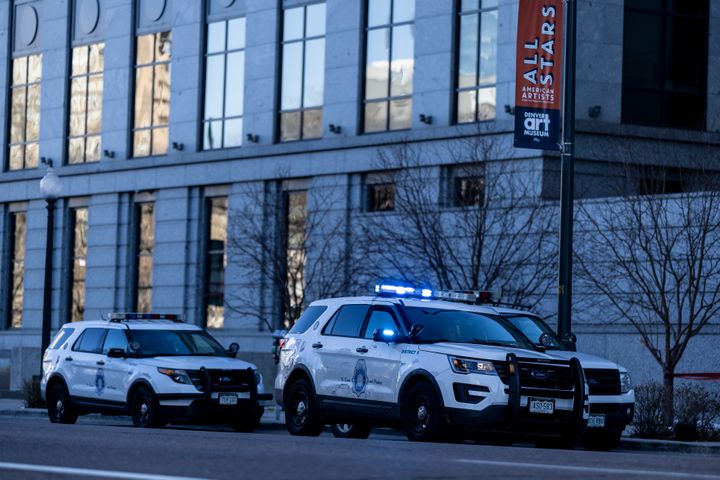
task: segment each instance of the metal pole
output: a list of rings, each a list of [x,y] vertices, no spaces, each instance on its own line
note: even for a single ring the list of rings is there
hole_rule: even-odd
[[[567,17],[565,38],[566,54],[564,66],[564,91],[561,163],[560,241],[559,264],[558,313],[558,333],[561,337],[571,331],[572,283],[572,262],[574,178],[575,108],[576,6],[576,0],[565,0],[567,5],[566,12]]]
[[[44,353],[48,346],[50,341],[51,318],[52,282],[53,256],[54,230],[54,225],[55,199],[48,199],[47,203],[48,219],[47,224],[46,251],[44,277],[43,314],[42,324],[40,361],[41,365],[40,373],[42,376],[43,370],[42,360]]]

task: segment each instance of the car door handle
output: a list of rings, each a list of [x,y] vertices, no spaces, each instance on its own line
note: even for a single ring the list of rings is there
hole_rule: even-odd
[[[367,353],[368,351],[368,350],[365,346],[356,348],[356,352],[361,353]]]
[[[105,365],[105,362],[102,360],[100,360],[95,363],[98,365]]]
[[[70,356],[69,356],[65,358],[65,361],[73,361],[73,358]]]
[[[320,342],[312,344],[312,347],[316,349],[319,349],[323,347],[322,343],[318,343]]]

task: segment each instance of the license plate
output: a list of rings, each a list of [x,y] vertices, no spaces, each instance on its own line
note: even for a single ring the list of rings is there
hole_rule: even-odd
[[[219,404],[222,405],[237,405],[238,401],[238,399],[237,395],[230,395],[224,394],[226,395],[219,395]]]
[[[595,415],[590,415],[587,426],[589,427],[587,428],[604,428],[605,426],[605,415],[603,414],[597,414]]]
[[[549,414],[554,414],[554,400],[544,399],[537,399],[529,398],[529,409],[530,413]]]

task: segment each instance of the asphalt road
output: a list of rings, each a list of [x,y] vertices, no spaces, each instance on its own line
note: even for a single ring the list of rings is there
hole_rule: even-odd
[[[22,418],[0,417],[0,479],[48,479],[102,478],[167,480],[171,478],[334,479],[450,479],[489,478],[517,479],[538,478],[559,479],[632,478],[720,480],[720,456],[692,454],[571,451],[516,446],[504,447],[469,444],[424,444],[407,442],[403,436],[373,432],[369,440],[339,440],[326,433],[317,438],[293,438],[281,429],[265,427],[252,434],[240,434],[221,428],[197,427],[144,430],[133,428],[127,419],[107,420],[85,416],[75,425],[53,425],[43,418]]]

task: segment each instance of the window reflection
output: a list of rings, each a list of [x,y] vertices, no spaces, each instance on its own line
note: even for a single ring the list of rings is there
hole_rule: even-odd
[[[69,316],[71,322],[82,321],[84,318],[85,304],[85,290],[87,247],[88,219],[88,210],[85,206],[80,208],[75,208],[71,210],[72,231],[72,243],[73,247],[71,259],[71,286]]]
[[[206,265],[207,270],[205,287],[206,297],[206,324],[208,328],[222,328],[224,324],[225,313],[224,304],[224,292],[225,270],[227,266],[227,238],[228,202],[226,197],[219,197],[208,200],[209,214],[209,228],[206,240],[207,244]]]
[[[412,102],[414,67],[414,30],[415,0],[368,0],[368,19],[366,44],[364,132],[375,132],[388,130],[409,129],[412,124]]]
[[[12,70],[12,80],[10,96],[11,110],[10,121],[9,170],[15,170],[33,168],[37,167],[38,163],[41,91],[42,55],[36,54],[13,59]]]
[[[457,106],[456,122],[465,123],[495,119],[496,113],[497,33],[498,13],[496,0],[463,0],[460,7],[459,18],[460,37],[458,47]]]
[[[152,276],[154,241],[154,203],[142,203],[137,206],[137,216],[136,221],[137,241],[136,286],[136,310],[142,313],[146,313],[151,310],[152,302]]]
[[[169,124],[171,75],[170,66],[172,41],[171,32],[158,32],[137,37],[135,88],[133,156],[137,157],[166,154],[168,149],[168,133],[167,128]]]
[[[307,221],[308,217],[307,208],[307,191],[291,191],[285,193],[285,202],[286,216],[285,220],[286,238],[286,255],[285,259],[286,277],[286,288],[289,299],[288,306],[291,311],[285,313],[284,326],[289,329],[291,319],[298,318],[299,314],[298,310],[302,309],[303,305],[305,284],[306,246]]]
[[[207,38],[205,72],[205,96],[203,126],[203,150],[242,146],[242,118],[244,110],[245,18],[232,19],[209,23],[207,27]]]
[[[10,225],[12,233],[11,244],[11,255],[10,264],[12,273],[10,299],[10,328],[21,328],[23,323],[24,276],[24,264],[26,244],[26,214],[22,212],[11,213],[10,221]]]
[[[74,47],[72,51],[72,68],[70,102],[70,123],[68,143],[68,163],[73,164],[100,161],[100,137],[102,126],[102,107],[104,84],[104,42]]]
[[[326,8],[324,2],[311,5],[285,9],[284,14],[282,60],[282,74],[280,125],[280,141],[288,141],[322,137],[322,108],[324,93],[324,73]]]

